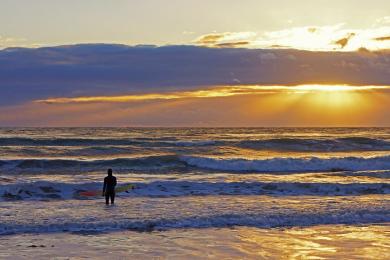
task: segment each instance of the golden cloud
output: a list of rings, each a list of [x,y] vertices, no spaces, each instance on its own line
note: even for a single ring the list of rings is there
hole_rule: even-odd
[[[194,41],[197,45],[220,48],[238,48],[242,47],[249,48],[289,48],[313,51],[332,51],[336,50],[351,51],[355,51],[362,47],[372,51],[382,50],[390,48],[389,42],[390,36],[389,37],[390,27],[381,25],[374,28],[364,29],[354,29],[344,28],[345,24],[335,24],[337,25],[293,27],[280,30],[260,33],[254,32],[228,32],[207,34],[200,37]]]
[[[195,40],[195,44],[211,47],[230,47],[228,48],[240,47],[248,45],[256,34],[257,33],[251,32],[226,32],[222,33],[217,33],[207,34],[202,36]]]
[[[338,85],[312,85],[284,86],[264,86],[254,85],[213,87],[215,88],[182,92],[161,93],[130,95],[108,96],[95,96],[73,97],[66,97],[52,98],[34,101],[34,103],[55,104],[82,103],[121,103],[141,101],[166,100],[184,99],[193,98],[207,98],[226,97],[242,95],[253,95],[279,93],[298,93],[321,92],[328,92],[339,91],[337,92],[354,91],[383,90],[390,89],[390,86],[360,86]]]
[[[220,34],[214,33],[216,34],[209,34],[201,36],[196,42],[199,44],[204,45],[212,45],[216,43],[220,40],[224,38],[229,33]]]

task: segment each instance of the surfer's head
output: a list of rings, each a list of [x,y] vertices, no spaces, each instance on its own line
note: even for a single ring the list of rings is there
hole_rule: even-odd
[[[112,169],[110,169],[112,168],[108,169],[107,174],[109,175],[107,176],[112,176]]]

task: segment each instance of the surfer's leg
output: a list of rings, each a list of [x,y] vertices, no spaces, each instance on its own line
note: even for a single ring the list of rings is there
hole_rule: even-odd
[[[109,195],[107,191],[105,194],[106,205],[107,204],[108,206],[109,202]]]
[[[115,196],[115,192],[113,192],[110,194],[111,204],[114,204]]]

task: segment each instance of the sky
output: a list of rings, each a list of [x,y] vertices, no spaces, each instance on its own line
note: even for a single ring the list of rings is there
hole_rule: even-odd
[[[0,0],[0,126],[390,126],[390,90],[390,2],[382,0],[363,1],[349,0],[306,1],[218,0],[208,1],[196,0],[146,0],[140,1],[126,0],[66,0]]]

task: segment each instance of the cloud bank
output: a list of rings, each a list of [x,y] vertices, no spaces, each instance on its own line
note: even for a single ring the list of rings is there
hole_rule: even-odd
[[[390,51],[371,52],[365,49],[355,52],[317,52],[288,49],[211,48],[196,46],[135,46],[100,44],[84,44],[33,49],[21,48],[10,48],[0,51],[0,105],[11,105],[33,100],[64,97],[135,94],[188,91],[212,86],[247,85],[279,85],[318,84],[383,85],[390,85]]]

